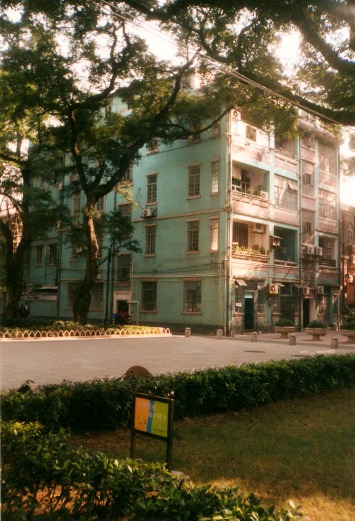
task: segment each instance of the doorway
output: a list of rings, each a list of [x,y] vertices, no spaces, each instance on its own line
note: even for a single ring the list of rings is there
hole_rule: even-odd
[[[310,299],[303,299],[303,304],[302,327],[307,327],[310,321]]]
[[[254,298],[253,293],[246,293],[244,299],[244,328],[247,330],[254,330],[255,328],[254,307]]]

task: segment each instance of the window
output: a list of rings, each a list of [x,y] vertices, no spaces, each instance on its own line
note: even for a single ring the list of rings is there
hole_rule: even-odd
[[[253,127],[249,125],[246,125],[246,137],[248,140],[255,141],[257,140],[257,133],[256,128]]]
[[[145,254],[148,255],[155,255],[156,243],[156,227],[155,225],[153,226],[146,226],[145,229]]]
[[[123,217],[130,221],[132,220],[132,205],[130,204],[121,204],[123,205],[119,205],[118,209],[120,212],[122,217]]]
[[[190,252],[198,252],[199,248],[199,221],[189,221],[188,224],[188,238],[187,251]]]
[[[190,313],[201,313],[201,281],[184,281],[184,302],[183,311]]]
[[[79,259],[79,253],[81,252],[81,248],[77,246],[73,246],[71,250],[71,254],[70,261],[78,261]]]
[[[76,216],[80,215],[81,211],[81,194],[79,193],[80,194],[75,194],[73,195],[72,204],[72,211],[74,216]]]
[[[302,145],[313,150],[314,150],[314,137],[313,133],[305,133],[302,138]]]
[[[242,191],[247,194],[250,190],[250,172],[246,170],[240,168],[235,164],[233,164],[232,177],[232,189],[235,190]]]
[[[97,240],[98,248],[98,258],[101,259],[103,258],[103,253],[104,243],[102,238],[98,238]]]
[[[147,203],[156,203],[157,199],[157,174],[152,174],[154,175],[148,175],[147,178]]]
[[[319,143],[318,152],[319,161],[318,159],[319,167],[320,171],[330,174],[335,174],[336,158],[336,150],[323,143]]]
[[[298,207],[298,189],[297,182],[280,176],[275,175],[275,204],[280,207],[287,208],[287,209],[296,211]]]
[[[304,185],[307,185],[314,186],[314,164],[306,161],[302,161],[302,181]]]
[[[42,265],[43,259],[43,245],[38,245],[40,246],[36,246],[36,264],[38,265]]]
[[[30,265],[31,267],[31,259],[32,251],[32,247],[29,247],[26,252],[25,259],[25,265],[29,267]]]
[[[101,310],[103,309],[103,283],[95,283],[92,289],[91,294],[91,298],[90,309]]]
[[[280,150],[283,153],[289,155],[294,155],[295,151],[295,140],[293,139],[287,139],[286,140],[284,136],[275,136],[275,143],[276,149]]]
[[[117,258],[117,280],[119,283],[123,283],[128,281],[130,280],[131,272],[131,255],[129,254],[125,254],[123,255],[119,255]]]
[[[103,197],[96,202],[95,207],[96,211],[100,213],[104,212],[104,204],[105,198]]]
[[[313,230],[312,227],[312,223],[308,221],[303,221],[302,224],[302,230],[303,234],[311,234]]]
[[[90,309],[93,310],[103,310],[103,283],[95,283],[93,288],[91,292],[91,296]],[[67,286],[67,308],[72,309],[73,305],[74,295],[75,291],[78,286],[78,282],[69,282]]]
[[[235,222],[233,224],[233,243],[238,245],[240,247],[248,247],[248,236],[249,228],[247,224]]]
[[[142,281],[142,311],[156,311],[157,307],[157,281]]]
[[[156,153],[159,151],[158,144],[158,139],[155,137],[153,137],[147,144],[147,154],[151,154]]]
[[[350,223],[347,225],[346,234],[346,241],[347,245],[352,245],[354,241],[354,229],[352,223]]]
[[[220,160],[213,160],[211,164],[211,173],[212,177],[211,181],[211,193],[215,194],[219,192],[219,186],[220,166]]]
[[[128,167],[123,176],[121,179],[121,182],[131,183],[133,179],[133,163],[131,162]]]
[[[70,309],[74,308],[73,307],[74,294],[75,290],[78,285],[78,283],[76,282],[69,282],[67,286],[67,307]]]
[[[329,219],[336,220],[336,196],[334,193],[320,189],[319,192],[319,213],[321,217]]]
[[[335,260],[335,241],[326,239],[327,238],[321,237],[319,239],[319,246],[322,247],[323,251],[323,259],[330,260]]]
[[[217,251],[218,249],[218,237],[219,227],[219,223],[218,219],[211,219],[210,222],[211,234],[210,239],[211,237],[210,247],[211,251]]]
[[[215,123],[212,128],[212,136],[215,137],[219,137],[221,133],[220,123]]]
[[[56,244],[50,244],[48,247],[48,264],[56,264],[57,260],[58,250],[58,245]]]
[[[191,165],[193,166],[189,166],[189,176],[188,195],[190,197],[199,196],[200,194],[200,165]]]

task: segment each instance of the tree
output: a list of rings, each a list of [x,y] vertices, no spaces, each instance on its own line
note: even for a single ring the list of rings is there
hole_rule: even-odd
[[[26,255],[33,240],[43,236],[46,232],[58,219],[58,212],[50,190],[37,181],[40,177],[43,183],[48,180],[58,162],[53,151],[44,116],[45,109],[38,88],[34,88],[29,71],[23,71],[30,63],[17,58],[15,48],[8,48],[6,54],[3,58],[0,79],[0,104],[2,108],[0,115],[0,233],[2,245],[1,261],[4,285],[8,294],[6,318],[14,318],[18,316],[19,303],[23,289],[23,274]],[[27,58],[23,54],[22,59],[28,59],[32,50],[27,48]],[[46,103],[51,103],[49,97]]]
[[[162,3],[146,0],[128,0],[127,3],[145,15],[149,20],[159,20],[172,30],[177,26],[184,27],[185,31],[206,54],[225,66],[239,76],[239,80],[246,83],[253,82],[303,107],[339,124],[349,126],[355,126],[355,0],[289,0],[282,2],[271,0],[222,0],[216,1],[192,0],[168,0]],[[301,60],[295,67],[294,73],[290,76],[275,57],[275,46],[279,41],[282,34],[291,30],[297,30],[301,36]]]
[[[40,178],[43,170],[53,171],[48,165],[52,157],[65,157],[65,170],[75,175],[78,183],[86,198],[82,218],[82,228],[86,242],[86,270],[84,276],[75,289],[73,305],[74,319],[82,323],[86,323],[91,297],[91,291],[99,270],[97,233],[99,222],[96,209],[97,202],[114,189],[124,177],[134,161],[138,160],[141,148],[154,138],[167,142],[190,135],[210,126],[228,110],[223,97],[211,104],[211,85],[201,89],[199,95],[183,87],[183,77],[194,63],[194,58],[187,57],[176,66],[159,60],[149,51],[144,41],[136,35],[129,32],[124,18],[133,14],[123,4],[120,18],[106,15],[96,3],[85,2],[65,3],[60,2],[40,3],[33,1],[28,12],[28,2],[11,2],[20,8],[21,20],[13,24],[3,11],[2,24],[7,45],[3,52],[3,73],[8,85],[16,85],[17,98],[13,97],[13,113],[21,112],[33,121],[30,154],[36,153],[44,162],[37,162],[37,173]],[[108,110],[113,97],[120,100],[121,106],[118,112]],[[20,212],[25,210],[25,198],[22,192],[21,204]],[[43,142],[47,147],[47,154],[43,155]],[[30,243],[23,229],[23,240]],[[46,124],[36,125],[36,118]]]

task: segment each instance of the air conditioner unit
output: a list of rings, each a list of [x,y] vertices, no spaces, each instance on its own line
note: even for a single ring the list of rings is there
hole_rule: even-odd
[[[253,227],[252,231],[256,233],[265,233],[266,229],[265,225],[260,223],[255,223],[255,225]]]
[[[320,294],[324,294],[324,286],[317,286],[317,293]]]
[[[271,246],[280,246],[281,244],[281,239],[280,237],[272,236],[270,238],[270,242]]]
[[[313,255],[314,253],[314,246],[308,245],[303,247],[303,254],[306,255]]]
[[[279,289],[278,284],[268,284],[268,293],[272,295],[277,295],[279,291]]]
[[[314,254],[318,256],[321,256],[322,258],[323,254],[323,248],[321,247],[315,247],[315,251]]]
[[[266,200],[267,198],[268,200],[268,192],[261,190],[259,193],[259,195],[261,198]]]
[[[311,292],[310,287],[303,287],[303,295],[305,296],[310,295]]]
[[[157,209],[150,208],[146,208],[143,212],[142,217],[145,218],[150,218],[154,217],[156,210]]]

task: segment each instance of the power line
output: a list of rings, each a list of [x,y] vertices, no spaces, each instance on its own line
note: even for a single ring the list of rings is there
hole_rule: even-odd
[[[238,80],[262,91],[270,95],[297,107],[319,118],[328,120],[331,123],[339,125],[339,122],[330,117],[323,114],[314,109],[305,106],[301,103],[291,99],[286,96],[275,91],[257,82],[238,72],[232,70],[222,64],[216,59],[209,56],[200,54],[201,57],[218,67],[222,72]],[[169,35],[154,30],[154,28],[146,22],[141,20],[139,21],[131,15],[124,15],[115,11],[116,7],[109,2],[103,0],[103,3],[111,9],[111,14],[114,16],[135,26],[139,29],[143,29],[158,38],[166,40],[178,50],[190,51],[187,46],[177,42]]]

